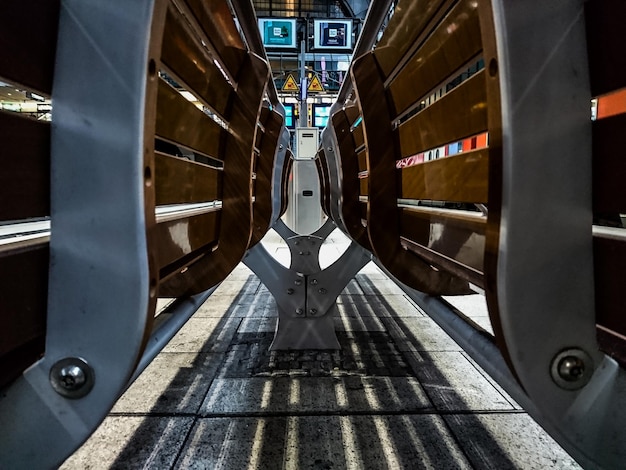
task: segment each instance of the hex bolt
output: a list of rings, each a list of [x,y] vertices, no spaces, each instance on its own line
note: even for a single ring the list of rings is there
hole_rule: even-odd
[[[292,288],[288,288],[286,293],[289,295],[292,295],[294,293],[294,289]]]
[[[296,245],[299,245],[299,241],[295,241],[294,244],[294,245],[298,246]]]
[[[318,291],[318,293],[322,294],[326,294],[327,292],[328,291],[324,288],[320,288]]]
[[[297,278],[294,282],[294,283],[296,286],[300,286],[302,284],[302,280],[298,279]]]
[[[311,279],[310,284],[312,285],[316,285],[318,284],[318,280],[316,279]]]
[[[64,397],[74,399],[83,397],[89,393],[93,387],[95,379],[93,370],[83,358],[71,357],[60,360],[54,364],[50,370],[49,378],[51,385],[56,392]]]
[[[555,383],[562,388],[568,390],[576,390],[581,388],[588,383],[593,373],[593,362],[591,358],[585,351],[575,348],[571,348],[561,352],[553,359],[551,367],[551,375]]]
[[[317,313],[317,309],[313,308],[312,307],[309,311],[310,314],[312,315],[316,315]]]
[[[300,250],[299,255],[306,256],[310,255],[310,251],[301,251]]]
[[[296,312],[297,315],[302,315],[304,314],[304,310],[301,308],[297,308],[295,312]]]

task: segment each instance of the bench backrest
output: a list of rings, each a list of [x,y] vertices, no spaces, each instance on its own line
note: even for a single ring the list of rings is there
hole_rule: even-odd
[[[408,285],[430,293],[468,293],[468,281],[482,288],[486,218],[474,205],[488,203],[490,154],[499,149],[487,145],[488,114],[498,112],[497,104],[488,100],[484,64],[484,41],[493,35],[491,25],[474,1],[450,2],[425,1],[403,5],[402,15],[394,15],[374,50],[356,59],[351,69],[351,76],[356,94],[356,106],[347,106],[333,117],[338,143],[342,147],[343,197],[348,204],[343,212],[344,220],[354,239],[371,248],[382,263],[399,279]],[[449,211],[450,207],[471,208],[464,211]],[[439,227],[442,235],[432,236]],[[367,231],[367,242],[362,234],[365,227]]]
[[[0,179],[0,385],[7,394],[1,412],[11,403],[12,414],[41,416],[41,425],[49,429],[66,426],[46,410],[59,402],[52,371],[59,360],[83,358],[97,379],[82,400],[69,400],[66,405],[87,431],[84,436],[52,432],[54,453],[40,456],[42,462],[53,462],[76,447],[97,425],[126,386],[153,331],[157,297],[185,297],[206,290],[222,281],[244,256],[248,247],[260,240],[275,218],[272,181],[277,146],[284,127],[282,116],[269,105],[263,105],[270,76],[268,62],[247,49],[227,0],[110,2],[80,1],[18,2],[13,0],[0,3],[0,16],[7,19],[26,9],[37,34],[15,21],[0,31],[0,44],[8,53],[0,57],[0,80],[53,100],[52,123],[0,109],[0,127],[5,163]],[[23,386],[25,374],[51,378],[38,393]],[[17,442],[37,424],[26,419],[11,438]]]

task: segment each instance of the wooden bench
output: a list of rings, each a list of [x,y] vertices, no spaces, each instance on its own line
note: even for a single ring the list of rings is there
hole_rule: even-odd
[[[4,445],[15,450],[0,466],[22,461],[37,461],[43,466],[55,466],[87,438],[128,384],[155,327],[166,321],[154,316],[157,297],[188,298],[218,285],[242,259],[250,246],[258,242],[278,216],[273,189],[275,159],[284,124],[277,105],[266,100],[266,88],[272,86],[267,60],[249,50],[236,25],[228,1],[169,1],[111,2],[81,1],[19,2],[12,0],[0,4],[0,15],[7,19],[26,9],[37,35],[15,22],[0,31],[0,43],[6,52],[0,59],[0,80],[53,99],[52,122],[43,122],[0,110],[0,131],[6,156],[0,184],[3,237],[0,247],[0,384],[4,394],[0,409]],[[282,186],[286,187],[286,175],[281,167]],[[80,369],[81,378],[67,376]]]
[[[461,315],[432,316],[488,369],[517,391],[516,396],[549,432],[584,465],[615,467],[625,456],[617,441],[624,422],[624,338],[626,330],[619,286],[623,270],[624,230],[621,226],[623,165],[617,142],[624,125],[624,109],[616,110],[626,84],[625,66],[618,44],[624,43],[619,20],[625,12],[621,2],[587,2],[566,2],[550,5],[534,2],[416,1],[400,0],[377,45],[352,61],[351,88],[331,118],[341,175],[341,197],[330,204],[339,204],[339,214],[330,214],[351,238],[372,251],[380,262],[426,309],[434,310],[432,296],[484,291],[494,334],[488,334]],[[590,122],[589,98],[598,100],[598,120]],[[599,405],[596,392],[612,398]],[[621,361],[621,368],[608,357]]]

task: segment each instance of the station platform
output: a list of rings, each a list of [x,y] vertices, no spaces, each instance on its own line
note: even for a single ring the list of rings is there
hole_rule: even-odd
[[[243,263],[227,278],[119,400],[105,420],[88,441],[62,465],[62,469],[339,469],[570,469],[581,468],[411,300],[373,263],[367,264],[338,298],[335,321],[341,351],[269,351],[277,318],[275,301],[260,281]],[[446,298],[482,327],[490,328],[483,296]],[[321,252],[321,267],[337,258],[350,242],[337,229],[328,238]],[[278,260],[288,263],[289,249],[272,230],[263,242]]]

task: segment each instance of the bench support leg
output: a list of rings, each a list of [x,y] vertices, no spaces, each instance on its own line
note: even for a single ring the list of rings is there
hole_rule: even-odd
[[[251,248],[244,259],[244,263],[258,276],[275,298],[278,306],[278,322],[276,332],[270,350],[299,349],[340,349],[335,331],[333,316],[336,310],[335,302],[338,296],[361,268],[371,260],[371,255],[358,245],[353,242],[345,252],[330,266],[322,270],[319,264],[319,254],[321,245],[335,227],[330,220],[316,232],[310,235],[299,235],[289,229],[280,219],[273,229],[284,239],[291,251],[291,267],[286,268],[275,260],[260,243]]]

